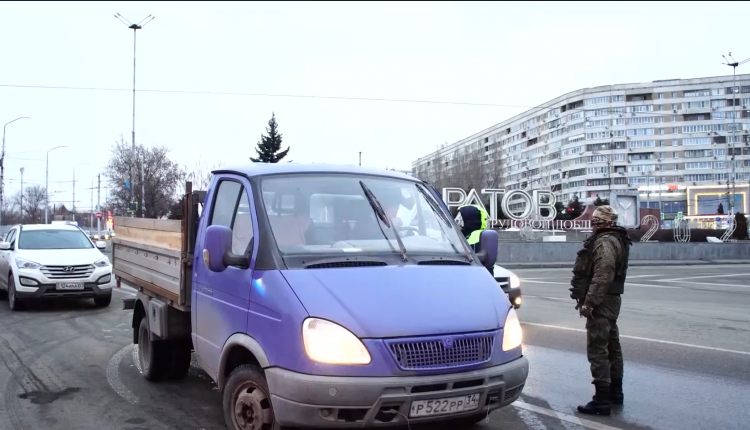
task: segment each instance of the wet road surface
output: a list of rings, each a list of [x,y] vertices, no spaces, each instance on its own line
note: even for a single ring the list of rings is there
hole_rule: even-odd
[[[524,303],[519,313],[524,325],[525,351],[531,363],[530,376],[520,401],[493,414],[476,429],[508,430],[581,429],[741,429],[750,421],[750,313],[750,266],[726,266],[646,267],[630,268],[620,325],[626,364],[625,405],[614,409],[612,417],[578,416],[574,407],[589,400],[593,390],[585,354],[584,320],[579,319],[567,292],[570,269],[532,269],[515,271],[523,280]],[[195,366],[183,382],[151,384],[142,378],[136,364],[130,326],[131,311],[121,311],[120,299],[131,295],[128,290],[116,290],[111,307],[97,310],[91,301],[32,304],[24,312],[10,313],[6,302],[0,300],[0,429],[27,430],[42,428],[92,430],[223,429],[220,396],[211,380]]]

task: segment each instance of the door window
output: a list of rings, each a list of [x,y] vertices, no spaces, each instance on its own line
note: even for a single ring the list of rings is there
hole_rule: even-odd
[[[10,249],[13,250],[15,246],[15,240],[16,230],[14,229],[10,231],[5,241],[9,243],[10,243]]]
[[[243,255],[249,252],[249,246],[254,234],[252,222],[251,210],[247,194],[240,183],[228,180],[224,180],[219,184],[211,218],[210,225],[222,225],[228,227],[232,230],[232,253],[239,255]]]

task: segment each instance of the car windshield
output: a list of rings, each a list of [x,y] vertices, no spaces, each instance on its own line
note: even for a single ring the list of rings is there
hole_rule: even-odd
[[[266,177],[261,182],[265,211],[278,247],[284,254],[334,253],[393,252],[399,248],[393,229],[379,221],[363,190],[360,180],[370,189],[396,227],[408,254],[464,254],[460,238],[454,226],[446,224],[433,209],[414,181],[348,174],[295,174]],[[440,203],[430,195],[435,208]]]
[[[83,232],[75,230],[48,229],[50,230],[21,230],[19,238],[19,249],[32,249],[36,250],[53,249],[88,249],[93,248],[92,244]]]

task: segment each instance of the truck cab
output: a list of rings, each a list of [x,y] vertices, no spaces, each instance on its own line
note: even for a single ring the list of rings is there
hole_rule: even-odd
[[[449,420],[457,424],[478,422],[493,410],[516,401],[528,375],[528,360],[523,356],[521,327],[513,307],[488,270],[497,256],[497,232],[483,231],[481,253],[473,254],[433,188],[412,177],[397,172],[364,169],[356,166],[306,165],[282,163],[217,170],[206,194],[186,190],[181,221],[116,219],[113,257],[115,276],[139,290],[132,303],[134,337],[144,375],[148,380],[177,379],[186,375],[191,351],[222,393],[227,429],[299,427],[351,428],[392,426]]]

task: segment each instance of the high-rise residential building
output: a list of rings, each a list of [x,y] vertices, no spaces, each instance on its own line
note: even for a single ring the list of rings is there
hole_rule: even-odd
[[[613,85],[582,89],[563,95],[458,142],[440,147],[436,151],[413,162],[412,173],[441,187],[481,188],[490,187],[531,191],[542,188],[553,191],[559,201],[567,202],[575,196],[587,204],[597,197],[607,198],[611,192],[639,193],[642,207],[661,208],[666,220],[680,214],[712,225],[720,213],[747,212],[750,186],[750,74],[705,78],[664,80],[647,83]],[[514,203],[513,209],[521,209],[524,203]]]

